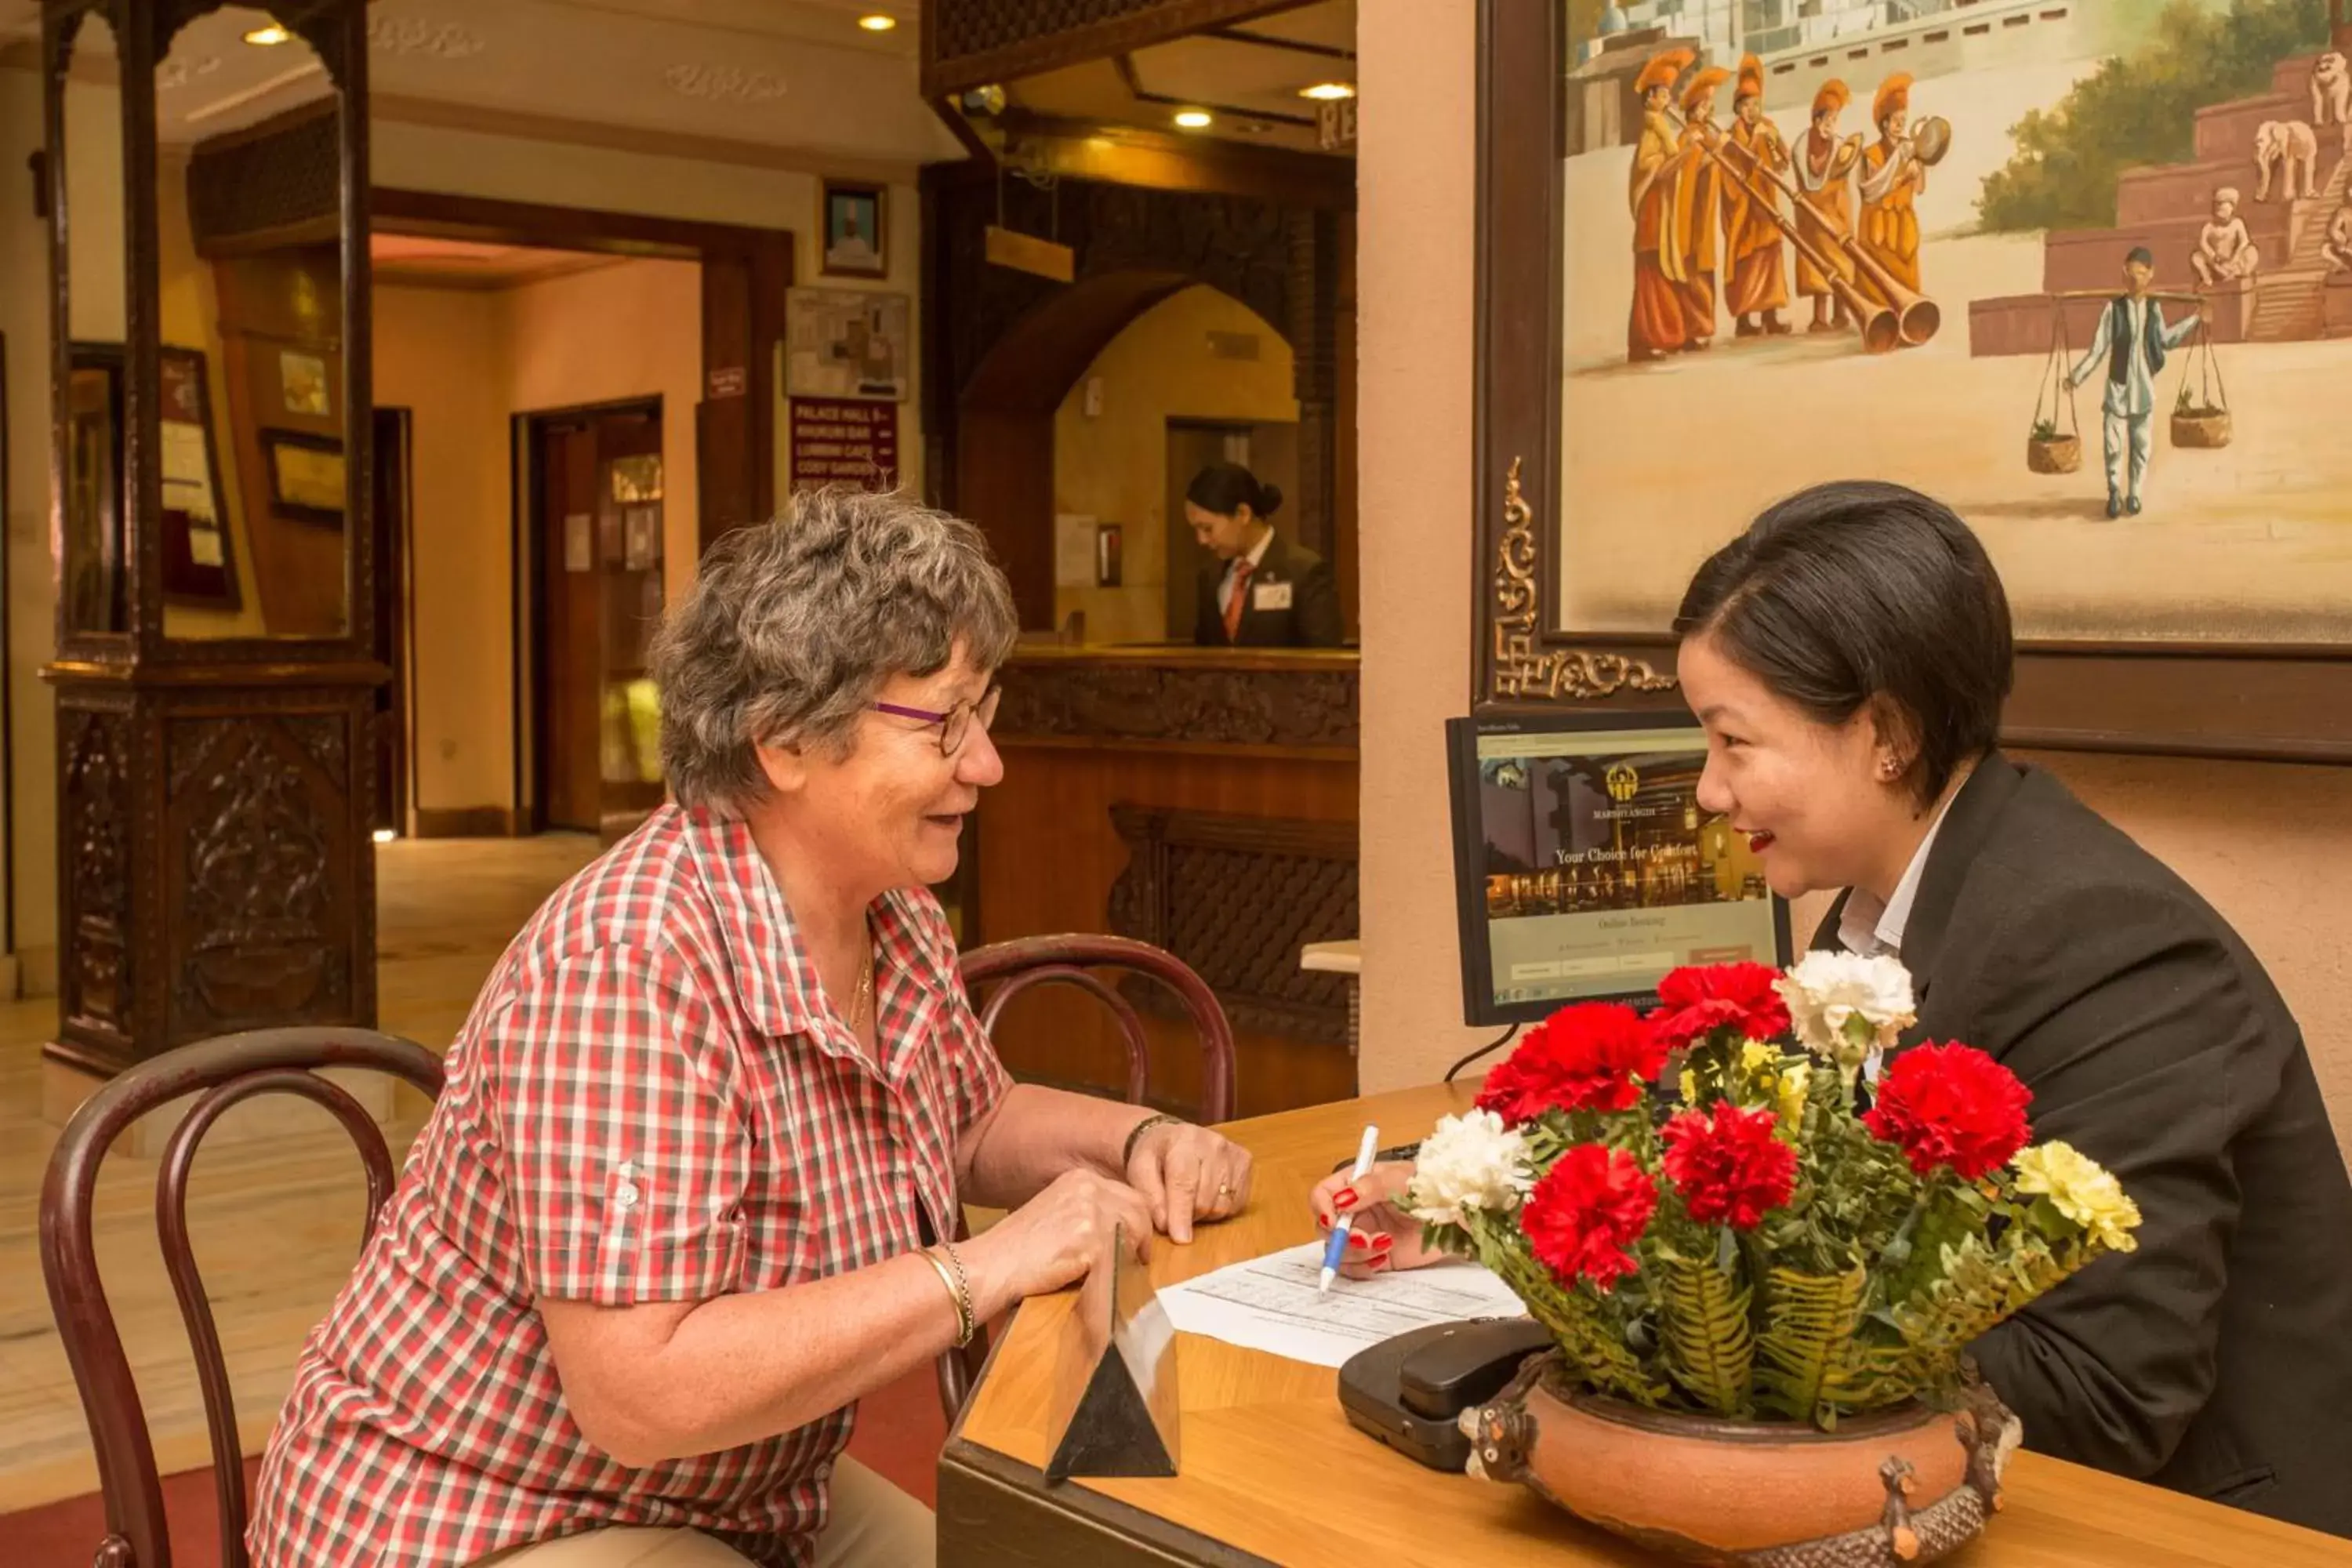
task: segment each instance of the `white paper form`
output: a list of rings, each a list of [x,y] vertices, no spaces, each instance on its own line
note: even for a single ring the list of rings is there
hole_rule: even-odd
[[[1525,1315],[1524,1305],[1496,1275],[1477,1265],[1459,1261],[1360,1280],[1339,1279],[1327,1296],[1317,1292],[1324,1244],[1313,1242],[1224,1268],[1157,1292],[1176,1329],[1314,1364],[1337,1368],[1356,1352],[1389,1338],[1434,1323]]]

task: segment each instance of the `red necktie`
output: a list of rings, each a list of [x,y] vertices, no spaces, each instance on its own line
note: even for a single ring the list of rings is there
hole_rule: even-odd
[[[1229,646],[1236,642],[1249,579],[1254,570],[1254,564],[1245,558],[1236,562],[1234,571],[1233,589],[1223,614],[1223,624]]]

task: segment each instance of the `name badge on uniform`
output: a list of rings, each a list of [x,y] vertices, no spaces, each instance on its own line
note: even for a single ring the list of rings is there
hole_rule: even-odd
[[[1270,582],[1254,585],[1252,592],[1252,608],[1257,611],[1269,611],[1286,610],[1292,607],[1293,584],[1287,582]]]

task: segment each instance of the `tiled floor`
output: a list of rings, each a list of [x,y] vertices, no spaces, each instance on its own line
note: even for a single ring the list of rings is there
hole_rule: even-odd
[[[357,1248],[363,1184],[356,1155],[324,1112],[303,1107],[317,1132],[205,1148],[190,1184],[190,1228],[213,1305],[248,1452],[257,1451],[279,1407],[301,1340],[344,1279]],[[56,1024],[54,999],[0,1005],[0,1513],[93,1490],[97,1483],[85,1422],[46,1298],[37,1243],[38,1193],[56,1132],[41,1120],[39,1047]],[[587,837],[551,836],[534,839],[404,841],[379,850],[380,1016],[383,1027],[438,1047],[447,1044],[504,945],[545,895],[596,852]],[[202,1404],[184,1327],[154,1242],[154,1162],[116,1153],[100,1173],[98,1230],[100,1260],[164,1473],[210,1463]],[[421,1123],[422,1100],[406,1096],[389,1132],[396,1161]]]

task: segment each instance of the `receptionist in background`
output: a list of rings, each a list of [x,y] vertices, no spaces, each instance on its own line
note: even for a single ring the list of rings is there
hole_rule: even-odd
[[[1195,642],[1207,647],[1336,647],[1342,641],[1343,630],[1336,579],[1330,565],[1312,551],[1283,540],[1269,521],[1283,499],[1277,487],[1261,484],[1246,468],[1226,461],[1204,467],[1187,488],[1186,520],[1202,546],[1215,557],[1200,573]]]

